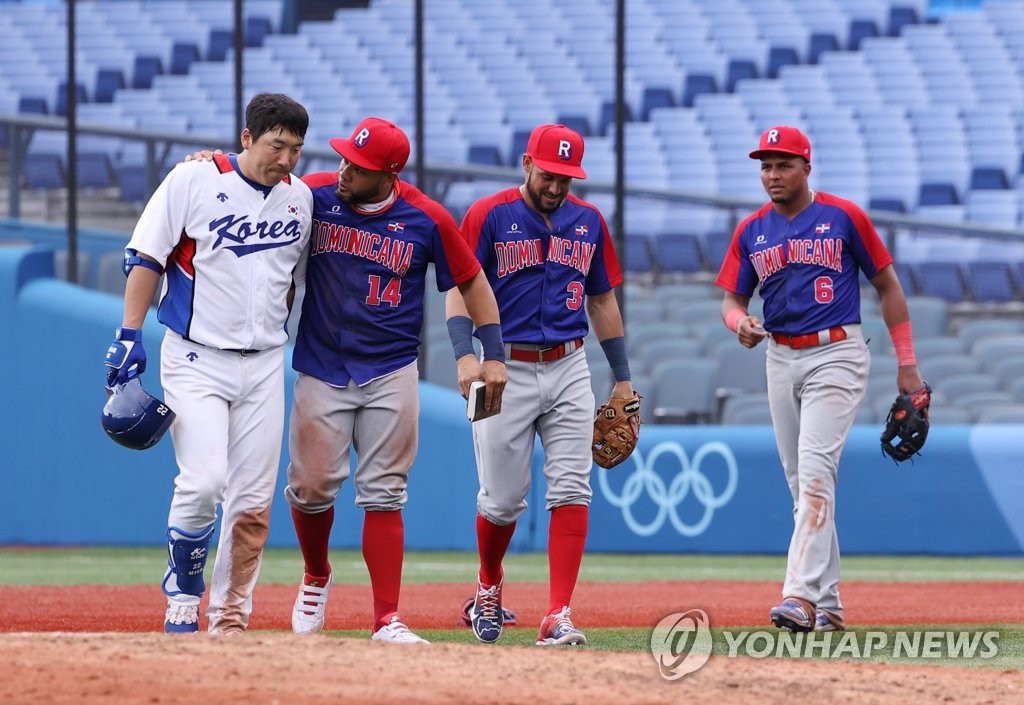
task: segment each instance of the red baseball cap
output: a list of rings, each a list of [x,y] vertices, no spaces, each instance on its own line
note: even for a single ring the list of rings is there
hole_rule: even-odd
[[[787,126],[775,126],[764,131],[760,139],[758,149],[748,155],[753,159],[761,159],[765,153],[781,153],[790,154],[802,157],[809,163],[811,159],[811,145],[805,134],[795,127]]]
[[[334,138],[329,141],[331,147],[349,162],[364,169],[397,173],[403,169],[410,155],[410,141],[402,130],[390,121],[375,117],[368,117],[361,121],[355,128],[350,139]]]
[[[585,179],[587,175],[581,166],[584,150],[583,138],[579,133],[561,124],[547,124],[536,127],[531,134],[527,145],[526,154],[531,157],[534,164],[544,171],[560,176]]]

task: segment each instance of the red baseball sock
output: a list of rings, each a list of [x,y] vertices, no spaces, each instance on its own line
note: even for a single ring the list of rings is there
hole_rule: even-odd
[[[506,525],[498,525],[478,514],[476,521],[476,528],[480,561],[479,578],[483,584],[490,586],[500,583],[503,577],[502,562],[515,530],[516,522]]]
[[[588,524],[588,507],[584,505],[565,505],[551,510],[548,545],[549,571],[549,603],[548,614],[553,613],[570,604],[583,556]]]
[[[309,575],[326,579],[331,573],[331,567],[329,561],[329,540],[335,514],[333,505],[325,511],[313,514],[305,513],[292,506],[291,514],[298,541],[305,565],[304,570]]]
[[[404,552],[404,525],[401,511],[365,511],[362,539],[362,552],[370,576],[374,607],[374,631],[385,625],[385,618],[398,611]]]

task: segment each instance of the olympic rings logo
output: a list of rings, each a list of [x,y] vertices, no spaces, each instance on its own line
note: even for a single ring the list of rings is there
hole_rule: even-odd
[[[717,441],[703,444],[691,460],[678,442],[666,441],[656,445],[650,450],[646,460],[638,449],[630,456],[637,468],[625,482],[619,495],[608,484],[608,470],[600,468],[598,483],[604,497],[614,506],[620,508],[627,527],[637,536],[650,536],[658,532],[667,519],[679,534],[690,538],[702,535],[712,521],[715,510],[725,506],[734,496],[738,482],[738,469],[735,457],[727,444]],[[724,461],[728,474],[727,486],[717,495],[709,479],[700,470],[702,463],[710,454],[718,454]],[[675,456],[681,469],[668,485],[654,470],[656,461],[664,454]],[[700,518],[695,524],[689,524],[678,515],[679,507],[691,493],[704,509]],[[658,509],[654,518],[645,524],[633,517],[633,506],[640,498],[645,493]]]

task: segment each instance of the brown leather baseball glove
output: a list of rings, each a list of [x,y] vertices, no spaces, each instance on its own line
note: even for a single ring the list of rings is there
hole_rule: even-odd
[[[641,396],[634,390],[633,399],[611,398],[598,409],[594,424],[592,451],[594,462],[607,469],[614,467],[628,458],[635,448],[639,438],[640,426]]]

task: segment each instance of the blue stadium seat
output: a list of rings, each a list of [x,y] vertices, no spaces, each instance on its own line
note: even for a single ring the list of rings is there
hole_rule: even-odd
[[[513,166],[517,166],[521,165],[522,157],[526,150],[531,132],[531,130],[517,130],[512,134],[511,147],[509,154],[509,164]]]
[[[708,232],[703,236],[702,250],[704,253],[707,264],[712,271],[717,273],[721,266],[731,242],[732,234],[727,232]]]
[[[773,46],[769,49],[766,72],[766,76],[770,78],[778,78],[779,72],[783,66],[798,64],[800,63],[798,54],[795,48],[791,47],[779,47]]]
[[[915,24],[919,21],[916,9],[911,6],[905,6],[895,5],[890,8],[889,15],[888,36],[895,37],[900,35],[904,26],[911,24]]]
[[[23,173],[24,183],[27,188],[40,189],[57,189],[65,186],[65,172],[62,157],[56,154],[44,153],[36,153],[26,159],[23,165]]]
[[[1006,262],[984,261],[967,261],[965,265],[965,273],[970,292],[975,300],[981,302],[1008,302],[1016,300],[1018,296],[1011,271],[1010,264]]]
[[[1001,190],[1010,188],[1009,181],[1004,170],[1000,167],[973,167],[971,174],[969,189],[986,190],[996,189]]]
[[[148,89],[152,88],[153,80],[156,75],[163,74],[163,64],[159,57],[151,55],[137,55],[134,62],[134,67],[132,83],[132,88],[139,89]]]
[[[58,83],[55,98],[55,108],[54,115],[65,116],[67,113],[67,84],[64,80]],[[76,81],[75,99],[77,104],[88,102],[88,96],[85,85]]]
[[[920,185],[918,206],[958,204],[960,201],[955,186],[950,183],[927,182]]]
[[[598,127],[598,134],[603,135],[608,135],[610,130],[615,123],[616,107],[615,101],[603,101],[600,108],[600,115]],[[625,114],[623,118],[624,123],[632,122],[634,118],[631,108],[627,101],[624,105]]]
[[[906,213],[906,208],[904,203],[901,199],[895,198],[872,198],[869,202],[869,211],[887,211],[899,213]]]
[[[744,79],[753,79],[759,77],[757,66],[753,60],[747,59],[733,59],[729,61],[726,72],[725,91],[732,94],[735,91],[737,82]],[[684,92],[684,106],[685,104],[685,90]]]
[[[644,89],[642,96],[641,109],[641,119],[646,122],[650,120],[650,113],[653,109],[663,107],[675,107],[675,100],[670,88],[658,86],[652,86]]]
[[[142,203],[147,199],[148,195],[146,191],[146,169],[144,165],[121,165],[115,168],[117,181],[120,187],[122,200],[129,203]]]
[[[917,293],[926,296],[934,296],[950,302],[962,302],[970,298],[965,284],[960,264],[955,262],[923,262],[911,264],[917,286]]]
[[[919,293],[919,291],[913,269],[908,263],[897,261],[892,265],[904,292],[908,296]]]
[[[234,42],[233,31],[224,29],[211,29],[210,31],[206,59],[208,61],[225,61],[228,50],[232,48]]]
[[[632,236],[625,238],[625,250],[622,264],[624,271],[629,273],[648,274],[653,272],[652,258],[647,236]]]
[[[174,75],[183,75],[188,74],[192,63],[200,60],[200,52],[198,46],[192,42],[175,42],[172,47],[170,66],[169,72]]]
[[[662,274],[691,274],[702,270],[704,266],[704,260],[699,235],[684,233],[666,233],[655,236],[652,243],[654,251],[654,257]]]
[[[808,45],[808,58],[807,63],[816,64],[819,60],[821,54],[827,51],[839,51],[839,41],[834,33],[818,31],[811,34]]]
[[[590,122],[586,116],[569,114],[561,114],[557,117],[556,122],[574,130],[584,137],[588,137],[592,134]]]
[[[261,47],[266,36],[272,33],[272,27],[269,18],[262,16],[254,16],[246,17],[245,32],[245,46],[250,48]]]
[[[488,144],[471,144],[468,149],[467,157],[468,163],[499,166],[503,164],[500,150],[496,146]]]
[[[79,188],[89,188],[100,189],[114,186],[113,168],[109,156],[105,153],[91,152],[77,154],[77,180]]]
[[[34,96],[21,96],[18,101],[17,113],[40,114],[44,115],[49,114],[48,104],[45,98]]]
[[[126,82],[123,72],[119,69],[112,69],[108,68],[98,70],[94,90],[94,102],[99,103],[109,103],[113,102],[116,91],[126,87]]]
[[[864,38],[880,36],[877,24],[873,20],[861,19],[854,19],[850,22],[848,34],[848,49],[852,51],[858,51]]]
[[[685,107],[693,107],[696,96],[707,93],[717,93],[717,85],[714,77],[710,74],[696,73],[687,75],[684,81],[682,92],[682,99],[681,104]]]

